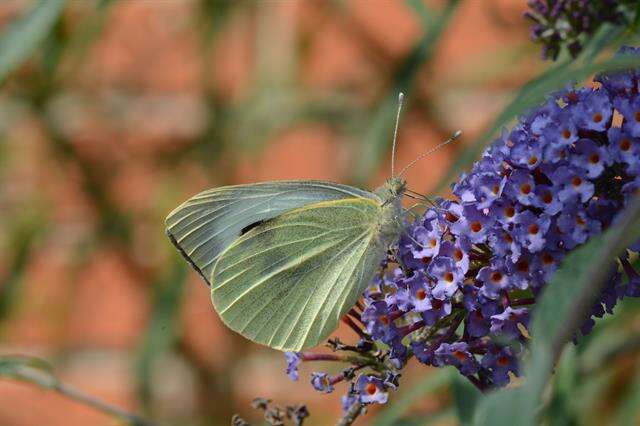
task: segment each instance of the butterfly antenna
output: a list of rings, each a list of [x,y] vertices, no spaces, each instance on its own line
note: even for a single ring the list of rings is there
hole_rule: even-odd
[[[433,208],[437,208],[438,206],[434,201],[434,200],[427,196],[407,188],[405,191],[404,195],[408,197],[413,199],[417,199],[425,201],[430,204]]]
[[[459,138],[463,132],[461,130],[457,130],[449,139],[433,148],[430,149],[419,156],[402,169],[398,176],[401,176],[409,169],[415,164],[422,159],[427,156],[443,147]]]
[[[394,177],[395,160],[396,148],[397,136],[400,116],[404,100],[404,95],[401,91],[398,96],[398,106],[394,132],[392,148],[391,169],[391,176]]]

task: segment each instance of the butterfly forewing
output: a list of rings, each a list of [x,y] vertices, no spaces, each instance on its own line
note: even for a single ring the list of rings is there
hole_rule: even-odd
[[[377,199],[376,195],[353,187],[321,181],[277,181],[254,184],[230,186],[207,190],[193,197],[171,212],[166,220],[167,234],[173,243],[188,261],[209,284],[213,266],[224,249],[255,224],[263,220],[273,218],[283,213],[312,203],[349,198],[366,198]]]
[[[384,241],[379,229],[382,208],[379,201],[366,198],[351,198],[312,204],[283,214],[255,227],[243,235],[222,253],[212,272],[212,297],[215,308],[228,326],[251,340],[282,350],[299,350],[317,345],[335,329],[340,319],[354,304],[374,275],[391,241]]]

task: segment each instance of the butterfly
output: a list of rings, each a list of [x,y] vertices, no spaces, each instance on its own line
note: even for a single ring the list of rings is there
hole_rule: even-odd
[[[283,351],[298,351],[315,346],[325,340],[336,328],[341,318],[353,307],[364,290],[372,281],[389,248],[397,242],[403,230],[403,208],[400,201],[407,190],[402,175],[408,166],[396,177],[393,168],[398,120],[396,120],[392,157],[392,177],[379,188],[372,192],[341,184],[314,180],[278,181],[215,188],[199,193],[173,210],[166,219],[166,233],[179,252],[210,286],[214,308],[228,327],[255,342]],[[458,132],[450,139],[447,143],[458,137]]]

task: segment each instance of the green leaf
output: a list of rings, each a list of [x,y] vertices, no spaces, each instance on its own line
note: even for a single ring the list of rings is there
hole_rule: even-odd
[[[58,387],[59,383],[57,379],[52,373],[50,365],[43,360],[33,357],[17,355],[11,356],[0,356],[0,377],[33,384],[46,389],[54,389]]]
[[[482,393],[458,372],[457,370],[451,369],[451,388],[458,419],[461,425],[467,425],[471,424],[472,419],[477,403],[482,399]]]
[[[164,279],[152,286],[156,291],[151,320],[142,344],[138,351],[136,363],[137,385],[140,398],[145,405],[150,399],[151,395],[151,374],[154,361],[168,350],[175,340],[177,335],[179,313],[184,285],[187,275],[187,270],[177,258],[173,262],[172,269]]]
[[[431,372],[425,379],[419,382],[408,390],[392,399],[387,408],[381,411],[374,422],[374,426],[388,426],[401,424],[401,419],[416,402],[437,391],[445,388],[450,379],[450,372],[444,369],[440,369]]]
[[[576,361],[576,346],[570,346],[564,353],[559,362],[556,370],[552,396],[547,412],[548,423],[552,426],[568,426],[577,424],[577,418],[575,408],[577,402],[575,397],[578,393],[576,371],[577,364]]]
[[[0,280],[0,321],[8,317],[11,313],[14,305],[19,298],[22,281],[24,275],[27,269],[36,241],[45,228],[46,220],[39,212],[34,212],[21,210],[18,220],[4,231],[9,236],[7,246],[12,249],[8,250],[7,269],[8,274]]]
[[[433,24],[436,18],[437,14],[433,11],[431,7],[427,5],[424,1],[420,0],[405,0],[405,3],[417,14],[420,19],[422,23],[423,27],[427,27]]]
[[[37,5],[25,16],[10,26],[0,37],[0,84],[4,81],[7,76],[22,64],[45,39],[50,32],[63,10],[66,0],[47,0],[37,2]]]
[[[611,269],[612,262],[623,250],[640,237],[640,196],[636,196],[622,214],[617,224],[600,236],[592,238],[588,243],[570,253],[543,292],[533,314],[531,333],[534,337],[530,349],[530,359],[524,368],[526,380],[520,388],[499,391],[489,396],[479,404],[473,424],[499,426],[517,423],[524,426],[537,424],[536,419],[540,407],[542,394],[563,348],[584,321]]]

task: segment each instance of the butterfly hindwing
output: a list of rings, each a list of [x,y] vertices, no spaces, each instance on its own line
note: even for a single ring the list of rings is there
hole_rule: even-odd
[[[171,212],[166,220],[166,232],[173,243],[185,258],[209,284],[213,267],[223,250],[262,221],[273,218],[283,213],[312,203],[349,198],[365,198],[378,199],[374,194],[350,186],[320,181],[276,181],[253,184],[229,186],[207,190],[191,198]]]
[[[212,272],[212,297],[215,308],[228,326],[251,340],[279,349],[296,351],[316,345],[324,340],[337,326],[340,319],[354,304],[373,277],[390,241],[384,241],[378,230],[382,207],[379,201],[367,198],[349,198],[311,204],[288,212],[266,221],[250,230],[239,238],[221,254]]]

